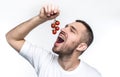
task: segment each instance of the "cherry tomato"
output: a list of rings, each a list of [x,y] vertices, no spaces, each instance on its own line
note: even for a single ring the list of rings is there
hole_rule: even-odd
[[[52,30],[52,34],[56,34],[58,32],[56,30]]]
[[[55,28],[56,25],[53,23],[51,25],[52,28]]]
[[[58,31],[59,29],[59,27],[55,27],[55,30]]]
[[[55,25],[54,29],[55,28],[59,26],[55,24]]]
[[[60,23],[57,19],[55,22],[56,25],[59,25]]]

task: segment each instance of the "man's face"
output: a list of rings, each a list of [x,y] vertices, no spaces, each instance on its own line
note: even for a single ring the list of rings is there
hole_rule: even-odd
[[[77,48],[81,41],[80,42],[83,33],[85,32],[85,28],[84,25],[78,22],[75,22],[68,24],[64,27],[66,28],[61,29],[61,32],[60,32],[56,41],[54,44],[54,47],[52,48],[53,52],[54,52],[60,55],[60,54],[67,55],[71,55],[76,48]]]

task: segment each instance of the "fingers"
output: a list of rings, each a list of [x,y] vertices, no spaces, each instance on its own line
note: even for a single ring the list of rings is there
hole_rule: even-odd
[[[44,7],[45,13],[48,15],[46,16],[50,16],[54,15],[59,14],[59,7],[55,5],[49,4],[47,5],[45,5]]]

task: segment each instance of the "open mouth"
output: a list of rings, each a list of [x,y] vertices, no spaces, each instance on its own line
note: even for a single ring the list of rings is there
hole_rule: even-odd
[[[65,40],[61,37],[58,37],[56,43],[63,43],[64,41]]]

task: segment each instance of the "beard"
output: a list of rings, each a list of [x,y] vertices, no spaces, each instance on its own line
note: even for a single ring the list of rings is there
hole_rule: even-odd
[[[64,45],[64,44],[59,48],[54,47],[52,48],[53,52],[59,55],[59,56],[68,55],[66,56],[72,55],[74,51],[75,51],[79,44],[78,42],[73,42],[70,44]]]

